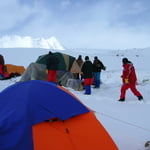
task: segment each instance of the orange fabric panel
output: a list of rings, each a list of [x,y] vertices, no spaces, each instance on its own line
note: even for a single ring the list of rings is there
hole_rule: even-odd
[[[15,73],[16,72],[22,74],[25,70],[24,66],[18,66],[10,64],[6,64],[5,66],[7,67],[7,71],[10,75],[10,73]]]
[[[102,125],[101,125],[92,112],[90,112],[72,118],[65,121],[45,122],[33,126],[33,132],[34,150],[45,150],[43,149],[50,150],[61,150],[59,149],[68,150],[114,150],[118,150],[117,146],[115,144],[112,139]]]

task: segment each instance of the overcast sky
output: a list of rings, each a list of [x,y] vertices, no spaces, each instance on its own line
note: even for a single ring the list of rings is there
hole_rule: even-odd
[[[35,38],[39,37],[48,38],[54,36],[58,39],[61,44],[68,48],[107,48],[111,49],[132,48],[141,48],[150,46],[150,0],[7,0],[1,1],[0,8],[0,37],[7,35],[11,35],[30,36]]]

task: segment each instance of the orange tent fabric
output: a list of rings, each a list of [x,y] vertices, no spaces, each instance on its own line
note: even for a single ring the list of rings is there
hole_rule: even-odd
[[[24,66],[18,66],[10,64],[5,64],[6,68],[7,66],[7,71],[10,75],[10,73],[15,73],[16,72],[22,74],[25,70]]]
[[[56,150],[106,150],[118,150],[117,146],[116,145],[110,136],[102,125],[96,118],[92,111],[84,114],[73,117],[65,121],[61,121],[61,120],[45,122],[40,123],[33,126],[33,136],[34,150],[49,150],[47,149]]]

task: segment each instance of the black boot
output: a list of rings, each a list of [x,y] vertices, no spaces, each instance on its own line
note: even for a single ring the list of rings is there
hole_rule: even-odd
[[[140,101],[143,100],[143,96],[138,96],[138,100]]]
[[[121,102],[125,101],[125,98],[120,98],[122,99],[117,100]]]

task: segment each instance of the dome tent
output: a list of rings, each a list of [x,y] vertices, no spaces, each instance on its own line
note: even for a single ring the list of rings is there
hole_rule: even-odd
[[[106,150],[110,149],[113,150],[117,150],[116,146],[112,139],[105,129],[101,124],[96,118],[92,111],[91,111],[86,107],[73,95],[61,87],[57,86],[54,84],[44,81],[33,80],[29,81],[17,83],[3,90],[0,94],[0,150],[39,150],[48,149],[48,148],[57,150],[62,149],[69,150],[74,149],[75,146],[77,150],[85,149],[90,150],[92,149],[97,150],[101,149]]]
[[[81,72],[80,68],[77,63],[75,57],[62,53],[58,52],[54,52],[53,54],[59,59],[58,70],[64,71],[77,72]],[[43,55],[39,56],[37,60],[36,59],[36,63],[41,64],[42,64],[46,65],[46,61],[48,57],[48,54]]]

